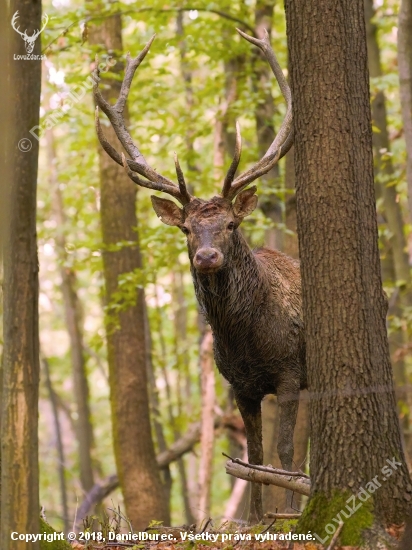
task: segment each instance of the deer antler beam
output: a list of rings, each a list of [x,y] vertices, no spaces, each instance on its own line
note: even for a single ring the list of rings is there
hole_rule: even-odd
[[[287,104],[287,109],[286,114],[278,133],[261,160],[244,173],[240,175],[232,182],[234,175],[232,172],[233,163],[226,178],[222,191],[223,196],[231,200],[245,187],[250,183],[271,170],[275,165],[287,152],[293,144],[292,107],[292,101],[290,89],[270,43],[269,35],[265,29],[263,39],[259,39],[248,35],[239,29],[237,29],[238,33],[246,40],[259,48],[263,53],[267,60],[278,83]]]
[[[192,198],[186,187],[181,169],[177,163],[179,186],[167,178],[157,173],[154,169],[150,167],[135,143],[126,127],[123,114],[133,78],[137,69],[144,59],[148,52],[156,35],[154,34],[137,57],[133,58],[127,53],[125,75],[121,85],[119,96],[115,104],[111,105],[103,96],[99,88],[100,78],[99,74],[98,61],[96,57],[96,67],[93,73],[93,90],[95,101],[97,105],[95,119],[97,135],[102,146],[112,159],[125,168],[130,179],[138,185],[170,194],[178,200],[183,205],[187,204]],[[126,160],[107,140],[103,133],[99,118],[98,107],[106,114],[113,128],[116,135],[124,149],[131,158]],[[135,173],[147,179],[142,181]]]

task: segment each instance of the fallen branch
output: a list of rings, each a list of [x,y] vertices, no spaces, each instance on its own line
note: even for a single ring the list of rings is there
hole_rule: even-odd
[[[253,468],[254,469],[266,472],[290,476],[294,476],[308,479],[309,481],[310,477],[308,475],[300,471],[295,472],[293,471],[289,471],[272,467],[271,465],[266,466],[260,465],[252,465],[238,458],[233,458],[225,453],[221,453],[226,457],[230,459],[231,461],[244,466]]]
[[[271,519],[279,519],[283,520],[292,519],[298,519],[301,517],[301,513],[275,513],[269,512],[265,514],[265,517]]]
[[[304,476],[296,476],[296,473],[290,472],[279,474],[272,471],[263,471],[255,465],[249,464],[245,466],[234,460],[229,460],[226,464],[226,473],[235,477],[258,483],[262,483],[266,485],[275,485],[304,495],[309,496],[310,492],[310,480]]]

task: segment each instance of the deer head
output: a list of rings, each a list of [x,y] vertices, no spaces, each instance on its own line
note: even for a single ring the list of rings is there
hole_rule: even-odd
[[[42,27],[40,30],[34,31],[32,35],[30,36],[27,35],[27,29],[23,32],[19,31],[19,27],[15,27],[18,17],[18,11],[16,11],[12,19],[11,23],[13,28],[17,33],[21,35],[25,43],[25,46],[27,53],[32,53],[34,48],[35,42],[38,37],[47,25],[48,21],[48,15],[45,13],[42,17]]]
[[[278,161],[287,153],[293,142],[291,92],[271,46],[266,30],[263,40],[249,36],[237,29],[241,36],[261,49],[274,73],[287,104],[286,115],[277,135],[262,159],[249,169],[235,178],[241,155],[241,137],[239,124],[236,122],[236,143],[234,156],[231,165],[223,183],[221,194],[205,201],[194,197],[189,193],[176,154],[174,158],[178,185],[161,175],[149,166],[132,139],[125,125],[123,112],[135,71],[146,55],[156,35],[154,35],[139,55],[133,59],[127,54],[125,74],[117,102],[112,106],[102,96],[99,89],[99,69],[94,70],[94,95],[96,103],[96,130],[101,145],[111,158],[124,167],[130,179],[137,185],[169,194],[181,204],[181,209],[175,202],[154,196],[151,197],[153,208],[164,224],[179,227],[187,237],[189,255],[193,266],[198,272],[205,273],[215,272],[224,266],[227,254],[237,229],[243,219],[255,209],[257,203],[256,186],[245,189],[250,183],[271,170]],[[131,158],[126,159],[125,154],[117,152],[104,136],[99,118],[99,107],[107,115],[122,146]]]

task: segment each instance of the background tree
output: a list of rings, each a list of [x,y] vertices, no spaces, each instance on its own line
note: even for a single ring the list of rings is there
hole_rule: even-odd
[[[8,183],[9,201],[4,253],[4,330],[3,379],[1,413],[1,504],[0,544],[3,549],[23,549],[27,544],[23,541],[12,541],[10,535],[11,531],[37,533],[39,528],[38,412],[39,360],[38,305],[38,266],[36,232],[36,197],[38,158],[38,144],[28,141],[28,129],[39,121],[41,74],[41,61],[22,61],[18,63],[9,60],[9,71],[11,87],[16,99],[12,104],[13,125],[11,130],[9,156],[8,160],[11,166],[11,179]],[[41,1],[29,2],[19,0],[9,4],[8,21],[19,10],[19,26],[29,29],[41,28]],[[11,47],[8,53],[26,54],[24,41],[14,31],[10,39]],[[39,39],[34,46],[33,54],[39,55],[41,48]],[[33,543],[33,549],[38,550],[38,543]]]
[[[406,155],[406,170],[408,187],[409,203],[409,210],[412,214],[412,38],[411,34],[412,22],[412,4],[411,0],[401,0],[399,14],[398,45],[399,78],[400,82],[400,95],[406,145],[407,150]]]
[[[387,305],[381,286],[372,164],[372,141],[365,27],[363,2],[341,2],[338,8],[328,0],[315,2],[286,2],[289,47],[292,71],[291,83],[294,100],[296,189],[307,352],[309,390],[321,398],[311,401],[311,495],[300,525],[303,530],[310,529],[325,538],[324,526],[343,508],[351,494],[355,494],[379,473],[388,460],[396,459],[398,463],[392,474],[352,518],[346,520],[341,535],[342,544],[358,544],[363,537],[362,530],[378,524],[400,523],[405,519],[412,491],[403,453],[394,397],[385,322]],[[298,39],[305,34],[305,41]]]
[[[169,523],[169,515],[155,455],[151,431],[147,385],[144,295],[142,288],[136,288],[136,295],[121,308],[110,309],[119,284],[119,277],[123,274],[140,268],[142,264],[137,235],[136,198],[136,187],[128,179],[123,168],[115,165],[103,150],[99,147],[99,158],[101,185],[101,206],[100,211],[104,248],[103,261],[108,309],[106,325],[114,448],[119,479],[125,501],[126,514],[136,529],[143,529],[153,520],[160,520]],[[118,55],[122,52],[121,17],[115,15],[92,27],[89,36],[91,44],[103,46],[105,52],[113,52]],[[106,101],[117,100],[120,90],[120,81],[112,79],[108,88],[103,91]],[[117,60],[112,72],[119,73],[124,65]],[[108,130],[108,140],[114,136],[114,131]]]

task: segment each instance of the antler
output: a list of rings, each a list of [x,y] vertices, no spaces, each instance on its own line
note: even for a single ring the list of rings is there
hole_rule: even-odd
[[[11,24],[12,24],[13,29],[23,37],[27,36],[25,31],[23,34],[20,30],[19,32],[19,27],[16,28],[15,24],[16,24],[18,17],[18,12],[17,10],[13,16]]]
[[[102,146],[112,159],[124,167],[130,179],[140,186],[155,190],[164,192],[173,196],[183,205],[188,204],[192,198],[187,189],[179,163],[175,154],[175,164],[179,186],[167,178],[159,174],[150,167],[132,139],[125,125],[123,112],[135,72],[145,57],[156,35],[153,36],[137,57],[133,59],[127,53],[125,73],[118,99],[113,106],[104,99],[99,89],[99,77],[98,62],[94,74],[94,83],[93,87],[94,97],[97,104],[95,118],[97,135]],[[121,144],[131,159],[126,159],[123,153],[119,154],[105,138],[99,119],[99,107],[107,115]],[[146,178],[140,179],[137,174]]]
[[[284,76],[270,43],[269,36],[266,30],[263,40],[252,37],[237,29],[238,33],[244,38],[261,49],[267,60],[278,83],[287,104],[287,112],[277,135],[265,154],[257,163],[248,170],[234,179],[235,174],[240,160],[241,148],[241,139],[239,126],[236,123],[236,144],[234,157],[223,185],[222,192],[222,196],[231,200],[244,188],[250,183],[271,170],[275,165],[289,150],[293,143],[292,110],[292,101],[290,89]]]

